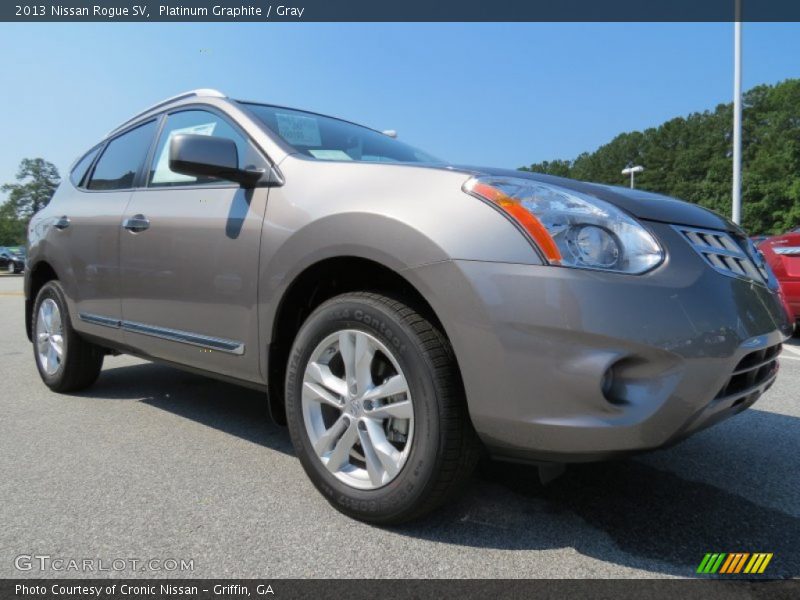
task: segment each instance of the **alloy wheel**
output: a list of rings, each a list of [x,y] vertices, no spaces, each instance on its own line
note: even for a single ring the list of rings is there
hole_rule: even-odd
[[[36,337],[37,351],[39,363],[46,374],[52,376],[57,372],[62,362],[64,353],[64,346],[63,325],[59,307],[52,298],[46,298],[39,306],[36,323]]]
[[[370,490],[385,486],[397,477],[407,460],[412,446],[414,430],[414,410],[406,377],[392,352],[377,338],[363,331],[346,329],[328,336],[316,346],[305,369],[302,390],[302,409],[306,430],[315,453],[324,466],[338,479],[351,487]]]

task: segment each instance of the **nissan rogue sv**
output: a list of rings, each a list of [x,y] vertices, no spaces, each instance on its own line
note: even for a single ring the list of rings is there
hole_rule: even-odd
[[[701,207],[655,194],[517,171],[454,166],[438,160],[382,132],[312,112],[230,99],[213,90],[196,90],[168,99],[125,122],[78,160],[48,206],[31,219],[25,284],[27,327],[40,377],[55,392],[76,392],[96,381],[106,354],[127,353],[263,390],[273,419],[286,423],[300,463],[323,496],[341,512],[372,523],[396,523],[420,516],[445,502],[467,479],[484,449],[492,458],[546,465],[598,460],[665,446],[749,407],[775,382],[781,345],[792,331],[773,275],[740,227]]]

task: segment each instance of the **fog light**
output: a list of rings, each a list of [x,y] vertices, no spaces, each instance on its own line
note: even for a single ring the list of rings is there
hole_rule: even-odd
[[[607,402],[616,406],[620,406],[628,404],[627,400],[624,396],[624,389],[620,384],[622,383],[617,376],[617,368],[620,362],[618,362],[608,368],[603,377],[601,384],[602,393]]]
[[[607,400],[611,401],[610,396],[611,392],[614,382],[614,376],[613,365],[605,373],[602,380],[601,385],[601,389],[604,396]]]

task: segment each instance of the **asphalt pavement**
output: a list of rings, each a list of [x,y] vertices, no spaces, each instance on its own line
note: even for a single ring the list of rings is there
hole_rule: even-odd
[[[39,380],[23,324],[22,276],[0,276],[0,577],[347,577],[494,578],[691,576],[706,552],[774,552],[767,575],[800,576],[800,345],[796,339],[785,347],[778,383],[751,409],[672,448],[621,461],[575,467],[544,488],[530,467],[484,464],[462,497],[423,521],[395,528],[380,528],[358,523],[334,511],[312,487],[294,456],[286,429],[268,422],[263,394],[129,357],[108,357],[97,385],[80,394],[52,394]]]

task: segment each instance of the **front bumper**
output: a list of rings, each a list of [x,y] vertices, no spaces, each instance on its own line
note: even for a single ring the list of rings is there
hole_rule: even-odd
[[[778,296],[760,284],[723,275],[708,267],[671,226],[648,222],[668,252],[664,263],[649,274],[634,276],[543,266],[453,260],[414,269],[414,278],[431,301],[453,345],[465,385],[470,414],[475,428],[494,457],[514,460],[574,462],[599,459],[664,446],[750,406],[774,382],[780,345],[791,333],[791,327]]]

